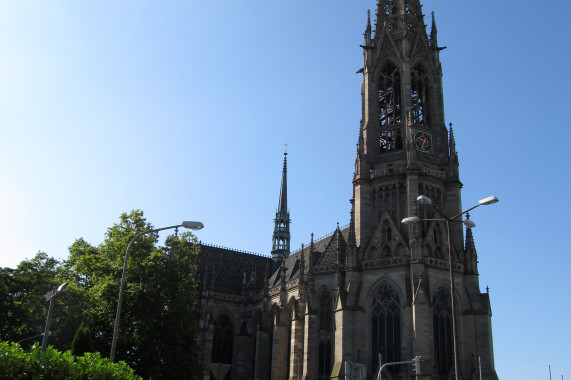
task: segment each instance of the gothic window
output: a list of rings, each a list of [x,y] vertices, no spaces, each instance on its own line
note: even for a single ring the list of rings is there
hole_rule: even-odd
[[[428,126],[428,76],[424,67],[420,64],[415,64],[411,73],[411,103],[412,107],[411,108],[412,122],[420,125]]]
[[[399,297],[395,290],[390,285],[386,284],[379,288],[374,296],[372,304],[372,355],[373,371],[376,372],[379,368],[379,353],[383,363],[401,361],[400,347],[401,345],[401,325],[400,321],[401,317],[401,309]],[[398,367],[393,367],[393,371],[398,371]]]
[[[434,346],[436,370],[439,375],[447,375],[451,370],[453,366],[453,352],[452,319],[451,294],[449,289],[445,287],[439,287],[433,298],[433,322]]]
[[[319,379],[329,379],[331,374],[332,366],[332,332],[333,310],[332,298],[326,290],[319,295],[319,328],[320,332],[319,341]]]
[[[380,124],[382,126],[386,126],[402,122],[401,121],[401,79],[399,69],[393,64],[388,61],[383,68],[380,75],[378,85],[379,92]]]
[[[387,222],[386,221],[383,229],[383,233],[385,242],[391,242],[392,240],[392,231]]]
[[[213,335],[213,340],[211,362],[213,363],[232,364],[233,344],[234,331],[232,322],[228,316],[223,314],[213,321],[213,326],[214,330]]]
[[[383,7],[383,11],[385,18],[387,27],[389,31],[395,29],[396,25],[396,17],[398,13],[398,9],[395,1],[393,0],[389,0],[384,3]]]
[[[436,245],[440,244],[440,231],[435,225],[434,231],[433,229],[433,234],[434,244]]]

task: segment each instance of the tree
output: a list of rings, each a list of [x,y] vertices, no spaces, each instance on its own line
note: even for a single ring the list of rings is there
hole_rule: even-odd
[[[31,260],[25,260],[14,270],[8,268],[0,269],[0,339],[14,341],[40,334],[43,330],[48,306],[43,296],[49,290],[64,282],[70,282],[65,291],[58,299],[53,315],[52,334],[48,343],[63,351],[73,347],[75,353],[87,350],[100,353],[105,357],[109,356],[124,257],[127,246],[135,235],[154,229],[153,225],[147,222],[140,209],[121,215],[118,223],[107,229],[104,242],[95,247],[80,237],[69,247],[69,257],[61,263],[41,252]],[[176,233],[166,238],[164,246],[158,246],[158,233],[150,233],[137,237],[130,249],[116,358],[125,361],[143,378],[164,379],[192,379],[200,374],[197,341],[198,317],[194,302],[194,263],[199,247],[191,233]],[[92,338],[90,347],[86,342],[88,337]]]
[[[78,328],[72,342],[71,346],[71,350],[72,354],[76,356],[80,356],[88,352],[92,352],[93,350],[92,345],[91,332],[89,328],[82,322]]]

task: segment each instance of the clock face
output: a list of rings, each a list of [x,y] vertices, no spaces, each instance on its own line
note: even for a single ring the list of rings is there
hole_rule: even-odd
[[[414,130],[414,143],[417,150],[424,153],[432,153],[432,136],[430,133],[419,130]]]

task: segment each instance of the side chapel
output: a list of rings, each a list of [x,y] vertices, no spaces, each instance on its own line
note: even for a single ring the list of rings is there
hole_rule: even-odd
[[[425,221],[411,225],[400,224],[403,218],[415,215],[425,219],[438,218],[432,207],[416,203],[419,195],[431,197],[434,206],[451,216],[462,212],[458,157],[452,127],[447,129],[444,117],[442,75],[434,14],[430,34],[426,30],[419,0],[378,0],[374,28],[368,15],[363,44],[362,118],[356,152],[350,220],[346,228],[337,227],[330,236],[317,240],[311,236],[299,251],[290,252],[289,211],[287,207],[287,151],[284,158],[279,205],[276,213],[271,258],[202,244],[197,264],[197,306],[203,314],[199,339],[205,380],[261,380],[328,379],[344,371],[345,363],[360,363],[368,379],[375,378],[381,363],[410,360],[418,355],[422,356],[421,375],[412,373],[411,365],[388,367],[382,378],[437,380],[455,378],[447,224],[437,221]],[[494,362],[489,294],[480,292],[476,250],[472,233],[460,223],[451,223],[450,235],[454,277],[458,365],[459,379],[497,379]]]

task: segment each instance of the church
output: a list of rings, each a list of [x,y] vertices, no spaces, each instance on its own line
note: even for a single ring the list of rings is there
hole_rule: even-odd
[[[469,218],[462,223],[461,182],[452,124],[448,129],[444,116],[442,72],[435,17],[428,35],[419,0],[378,0],[374,20],[368,15],[362,45],[362,116],[354,163],[353,192],[348,226],[338,227],[327,237],[315,240],[312,235],[299,251],[290,252],[290,211],[287,206],[287,150],[284,156],[279,203],[275,218],[271,257],[263,256],[202,244],[196,267],[197,305],[201,312],[199,339],[203,378],[215,380],[374,379],[384,363],[383,378],[427,380],[462,379],[497,379],[494,362],[489,293],[480,291],[477,255]],[[493,196],[480,204],[498,201]],[[411,360],[421,356],[413,367]]]

